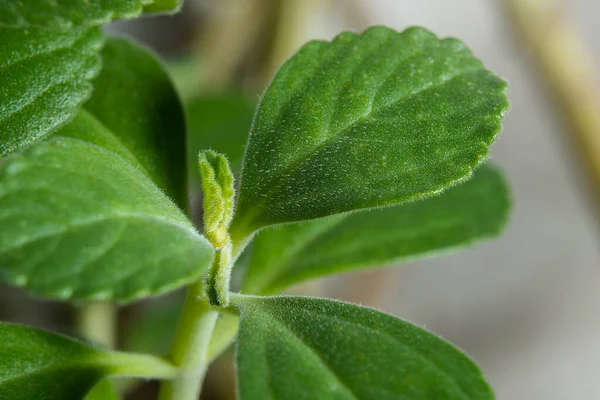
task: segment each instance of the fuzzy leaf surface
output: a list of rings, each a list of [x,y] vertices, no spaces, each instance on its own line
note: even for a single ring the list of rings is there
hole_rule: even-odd
[[[186,128],[184,108],[174,87],[162,64],[151,51],[135,43],[124,39],[109,39],[102,51],[103,69],[94,82],[94,93],[84,107],[109,129],[138,161],[140,166],[159,187],[185,211],[188,202],[187,191]]]
[[[116,140],[94,117],[82,111],[76,119],[48,141],[38,143],[21,154],[8,160],[0,169],[0,223],[3,228],[0,232],[0,280],[26,288],[33,293],[57,299],[109,299],[125,302],[174,289],[198,279],[213,258],[213,249],[205,238],[198,233],[182,212],[130,159],[135,159],[100,145],[97,135]]]
[[[38,143],[23,153],[10,158],[0,168],[0,280],[23,287],[36,294],[58,299],[109,299],[126,302],[171,290],[197,280],[212,260],[213,248],[182,212],[186,182],[185,159],[185,123],[181,106],[168,78],[155,58],[143,48],[122,40],[108,41],[103,54],[105,69],[96,81],[93,97],[70,123],[63,127],[48,141]],[[179,208],[171,200],[176,194],[180,204]]]
[[[491,166],[485,165],[477,170],[471,180],[446,191],[439,196],[391,207],[343,215],[337,215],[313,221],[271,227],[260,232],[255,240],[252,255],[245,281],[244,292],[256,294],[274,294],[292,284],[308,279],[359,269],[386,266],[469,245],[478,240],[496,236],[505,225],[510,207],[509,193],[501,173]]]
[[[462,352],[432,333],[402,320],[372,309],[331,300],[299,297],[256,297],[232,295],[232,302],[240,309],[240,326],[237,349],[238,390],[241,400],[310,400],[314,399],[359,400],[431,400],[492,400],[494,396],[478,367]]]
[[[412,28],[400,33],[384,27],[373,27],[360,34],[344,32],[330,42],[314,41],[307,44],[280,68],[261,100],[253,124],[244,161],[239,197],[239,205],[232,227],[232,236],[247,238],[251,232],[267,225],[312,219],[349,211],[395,204],[430,196],[470,177],[474,169],[488,157],[489,147],[501,130],[501,120],[509,107],[505,95],[506,83],[485,68],[464,44],[455,39],[440,39],[423,28]]]
[[[4,400],[27,400],[43,398],[45,400],[81,400],[96,383],[107,376],[154,377],[172,377],[176,372],[175,368],[165,362],[150,356],[105,351],[62,336],[28,327],[0,322],[0,339],[2,343],[0,350],[0,398]]]
[[[76,26],[93,26],[105,24],[115,19],[135,18],[144,12],[177,12],[183,3],[179,0],[71,0],[58,2],[49,0],[0,0],[0,27],[33,28],[45,28],[66,30]]]
[[[0,158],[32,144],[68,121],[74,116],[78,108],[92,93],[91,80],[100,72],[101,62],[98,53],[104,42],[104,36],[100,28],[83,29],[79,28],[61,32],[55,32],[42,29],[12,29],[0,27],[0,81],[2,85],[0,92]]]

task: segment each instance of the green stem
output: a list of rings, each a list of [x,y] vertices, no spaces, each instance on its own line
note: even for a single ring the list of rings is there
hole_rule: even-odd
[[[116,337],[117,308],[113,304],[106,302],[95,302],[86,305],[78,309],[77,323],[79,334],[87,340],[105,347],[111,349],[115,347]]]
[[[197,400],[201,390],[202,384],[208,365],[208,347],[219,313],[204,299],[204,288],[201,281],[189,287],[181,318],[169,356],[171,360],[179,369],[179,376],[172,380],[163,382],[159,398],[161,400]]]
[[[116,331],[117,309],[113,304],[106,302],[93,302],[77,309],[77,325],[78,333],[85,339],[110,349],[114,348],[116,343]],[[86,400],[119,399],[119,394],[113,382],[108,379],[104,379],[86,396]]]

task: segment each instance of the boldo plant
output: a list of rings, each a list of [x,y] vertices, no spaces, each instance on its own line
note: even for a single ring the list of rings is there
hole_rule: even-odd
[[[161,380],[161,400],[190,400],[198,398],[206,367],[234,341],[236,346],[237,392],[241,400],[350,399],[386,399],[483,400],[495,397],[481,371],[465,353],[427,330],[377,310],[330,299],[276,295],[295,283],[347,271],[390,265],[467,245],[500,232],[510,209],[506,184],[497,168],[484,164],[508,107],[505,82],[486,69],[464,44],[455,39],[440,39],[424,28],[410,28],[400,33],[379,25],[361,33],[343,32],[331,41],[311,41],[280,67],[257,106],[248,136],[233,129],[236,107],[215,116],[200,102],[189,106],[190,124],[199,118],[202,134],[187,138],[184,108],[163,65],[150,51],[128,39],[106,38],[100,26],[112,19],[133,17],[145,12],[171,12],[179,9],[179,0],[101,0],[52,2],[44,0],[0,0],[0,275],[1,281],[45,298],[81,304],[100,300],[122,305],[187,286],[187,297],[169,354],[164,357],[118,351],[17,324],[0,323],[0,400],[67,400],[120,398],[108,377],[135,377]],[[192,176],[203,189],[203,229],[191,223],[188,204],[188,149],[200,144],[207,148],[194,156]],[[232,271],[244,277],[232,284]]]

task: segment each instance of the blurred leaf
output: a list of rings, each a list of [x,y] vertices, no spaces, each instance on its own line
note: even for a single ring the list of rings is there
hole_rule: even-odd
[[[360,400],[382,399],[439,400],[494,399],[493,393],[478,368],[465,354],[435,335],[412,324],[372,309],[331,300],[299,297],[276,297],[266,298],[232,295],[232,301],[240,310],[240,328],[237,353],[238,389],[241,400],[288,400],[338,399]]]
[[[181,209],[186,210],[188,203],[187,189],[186,128],[184,109],[172,82],[161,63],[153,53],[139,45],[124,39],[109,39],[102,51],[103,69],[94,82],[94,94],[84,107],[118,138],[121,143],[136,157],[137,163],[170,198],[174,199]]]
[[[168,72],[171,77],[178,92],[186,104],[191,100],[198,95],[199,87],[199,76],[198,69],[200,68],[200,64],[196,57],[190,56],[185,56],[183,57],[171,58],[167,59],[165,65]]]
[[[384,27],[373,27],[359,35],[349,32],[342,33],[331,42],[314,41],[307,44],[280,68],[261,100],[251,130],[240,184],[238,206],[231,230],[236,242],[242,241],[254,231],[268,225],[313,219],[354,210],[391,205],[430,196],[469,178],[476,167],[487,158],[490,145],[501,130],[501,120],[509,107],[505,95],[506,83],[487,70],[464,44],[454,39],[441,40],[423,28],[412,28],[400,33]]]
[[[0,158],[30,145],[45,136],[72,118],[81,104],[91,95],[92,89],[91,80],[100,72],[101,62],[98,53],[104,42],[104,37],[101,29],[73,29],[63,32],[53,32],[41,29],[11,29],[0,27],[0,81],[2,85],[0,92]],[[1,11],[0,2],[0,16],[7,15]]]
[[[120,400],[120,396],[113,382],[108,379],[104,379],[97,384],[88,394],[85,398],[85,400]]]
[[[124,347],[127,351],[155,354],[159,355],[166,354],[173,339],[180,316],[183,305],[183,298],[177,295],[156,299],[138,310],[127,321],[124,327],[123,339]]]
[[[253,102],[244,94],[231,92],[232,93],[219,93],[199,97],[189,102],[187,106],[189,141],[189,159],[194,161],[191,170],[192,182],[200,183],[200,178],[196,162],[199,151],[209,149],[226,155],[234,172],[239,172],[250,127],[255,107]]]
[[[314,221],[276,226],[260,232],[255,240],[252,255],[245,282],[244,293],[270,294],[279,292],[287,286],[308,279],[364,268],[386,266],[430,255],[441,251],[468,245],[477,240],[497,235],[504,227],[510,206],[508,190],[501,175],[495,168],[485,165],[478,169],[472,179],[435,197],[429,199],[386,208],[343,215],[338,215]]]
[[[127,325],[124,335],[125,347],[128,351],[133,351],[141,353],[166,354],[170,344],[175,335],[175,331],[180,315],[184,299],[177,297],[161,303],[154,300],[149,308],[135,315]],[[208,348],[207,359],[212,362],[225,350],[230,346],[237,332],[238,324],[238,317],[231,314],[221,314],[218,319]]]
[[[0,398],[4,400],[29,400],[33,399],[56,400],[81,400],[96,383],[109,376],[121,376],[155,378],[172,378],[177,372],[175,367],[159,359],[150,356],[106,351],[92,347],[68,338],[28,327],[0,322],[0,340],[3,344],[0,348]]]
[[[57,2],[45,0],[0,0],[0,27],[27,28],[47,28],[67,30],[77,26],[93,26],[105,24],[115,19],[132,18],[139,16],[143,12],[174,12],[180,10],[182,2],[177,0],[75,0]]]

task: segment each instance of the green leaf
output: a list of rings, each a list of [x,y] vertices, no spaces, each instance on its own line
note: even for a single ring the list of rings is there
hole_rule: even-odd
[[[138,164],[168,196],[176,201],[180,208],[186,210],[188,201],[187,193],[186,124],[183,106],[173,85],[162,64],[150,51],[139,45],[124,39],[109,39],[102,51],[103,70],[94,82],[94,94],[84,107],[109,129],[139,162]]]
[[[330,42],[314,41],[307,44],[281,67],[262,98],[255,116],[245,156],[239,196],[239,205],[231,229],[236,241],[244,240],[255,230],[268,225],[312,219],[349,211],[390,205],[430,196],[468,178],[476,167],[487,158],[490,145],[501,130],[501,119],[507,111],[506,83],[487,70],[464,44],[455,39],[441,40],[423,28],[412,28],[400,33],[384,27],[372,27],[360,35],[346,31]]]
[[[105,379],[97,384],[87,395],[84,400],[122,400],[115,385],[111,380]]]
[[[110,40],[103,52],[105,68],[97,80],[93,97],[75,119],[57,132],[49,141],[38,143],[0,166],[0,272],[0,281],[25,287],[33,293],[57,299],[109,299],[125,302],[165,292],[196,281],[213,259],[213,248],[170,198],[178,199],[180,207],[185,206],[185,122],[177,96],[161,66],[146,50],[122,40]]]
[[[92,347],[68,338],[28,327],[0,322],[0,340],[3,344],[0,348],[0,398],[4,400],[27,400],[43,398],[45,400],[81,400],[96,383],[109,376],[120,376],[154,378],[172,378],[177,372],[175,367],[161,360],[151,356],[106,351]]]
[[[47,0],[0,0],[0,26],[23,28],[41,27],[66,30],[75,26],[93,26],[105,24],[115,19],[134,18],[138,16],[143,12],[177,12],[181,7],[182,2],[178,0],[85,0],[55,2]]]
[[[10,160],[0,168],[0,260],[0,280],[26,288],[34,293],[58,299],[111,299],[124,302],[171,290],[197,280],[212,260],[213,250],[207,240],[196,231],[189,220],[138,167],[134,157],[116,144],[118,140],[92,116],[82,110],[74,122],[61,130],[49,141],[39,143]]]
[[[231,165],[232,170],[237,173],[241,168],[242,160],[255,108],[255,104],[244,93],[234,92],[227,92],[200,96],[190,101],[187,105],[189,141],[189,159],[195,161],[200,150],[211,149],[226,155]],[[200,178],[197,172],[195,163],[191,171],[193,182],[199,182]]]
[[[289,285],[308,279],[358,269],[391,265],[468,245],[477,240],[497,235],[505,225],[510,207],[509,193],[502,176],[495,168],[485,165],[476,171],[472,179],[437,196],[429,199],[386,208],[343,215],[336,215],[314,221],[276,226],[260,232],[255,240],[251,259],[244,284],[244,292],[259,294],[277,293]]]
[[[92,89],[91,81],[100,71],[101,62],[98,53],[104,41],[104,36],[100,28],[86,29],[73,29],[63,32],[54,32],[42,29],[12,29],[0,27],[0,81],[2,85],[0,92],[0,158],[29,145],[45,136],[72,118],[81,104],[91,95]],[[0,15],[5,15],[1,10]]]
[[[231,300],[240,310],[241,316],[237,353],[238,389],[241,400],[267,400],[338,399],[361,400],[382,399],[439,400],[494,399],[493,393],[478,368],[465,354],[440,338],[421,328],[376,310],[331,300],[297,297],[278,297],[266,298],[232,295]]]

